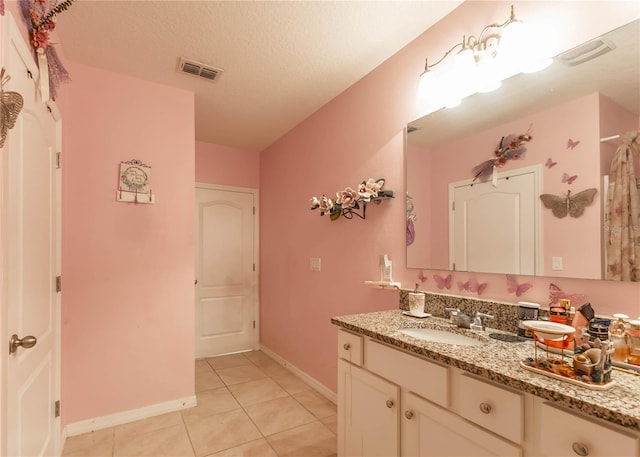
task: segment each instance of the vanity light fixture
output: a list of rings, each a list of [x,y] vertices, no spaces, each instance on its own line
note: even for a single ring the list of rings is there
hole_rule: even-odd
[[[522,72],[528,73],[544,69],[552,63],[552,59],[544,54],[544,47],[534,33],[531,26],[517,19],[512,4],[510,16],[504,23],[487,25],[476,38],[476,35],[463,36],[462,41],[451,47],[439,60],[432,64],[425,58],[425,69],[420,78],[418,98],[425,115],[445,107],[451,108],[458,105],[462,99],[477,92],[489,92],[500,87],[502,80]]]

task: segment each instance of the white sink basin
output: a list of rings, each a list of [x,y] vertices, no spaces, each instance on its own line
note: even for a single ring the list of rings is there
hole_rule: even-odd
[[[415,329],[400,329],[399,332],[415,338],[433,342],[464,346],[478,346],[486,344],[478,339],[456,333],[440,330],[425,328],[417,328]]]

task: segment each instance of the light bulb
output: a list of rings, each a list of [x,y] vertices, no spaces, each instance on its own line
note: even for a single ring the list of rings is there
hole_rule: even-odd
[[[418,101],[422,112],[432,112],[440,109],[443,105],[441,101],[441,92],[439,79],[434,71],[426,69],[420,77],[418,92]]]

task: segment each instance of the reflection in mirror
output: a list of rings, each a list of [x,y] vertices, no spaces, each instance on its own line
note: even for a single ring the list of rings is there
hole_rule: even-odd
[[[411,122],[407,129],[406,155],[407,195],[407,267],[480,272],[521,274],[594,279],[615,279],[607,276],[606,204],[611,163],[622,142],[620,135],[640,129],[640,24],[637,20],[556,57],[552,66],[539,73],[517,75],[503,82],[502,88],[492,93],[472,95],[457,108],[442,110]],[[505,136],[531,134],[531,141],[525,144],[523,153],[515,155],[494,168],[485,181],[474,179],[473,167],[496,158],[495,149],[505,146]],[[581,211],[558,209],[544,207],[540,194],[550,195],[546,200],[572,209],[578,197]],[[635,176],[640,178],[640,157],[635,157]]]

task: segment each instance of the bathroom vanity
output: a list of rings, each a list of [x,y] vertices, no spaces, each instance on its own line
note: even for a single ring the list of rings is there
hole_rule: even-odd
[[[499,341],[488,336],[492,331],[472,331],[454,327],[444,318],[419,319],[403,315],[401,309],[357,315],[334,317],[331,322],[340,327],[338,334],[338,456],[486,456],[640,456],[640,377],[618,371],[614,375],[617,384],[607,391],[591,390],[521,369],[520,361],[533,355],[533,341],[511,343]],[[477,345],[459,345],[419,339],[398,331],[406,328],[431,328],[464,335],[478,341]]]

